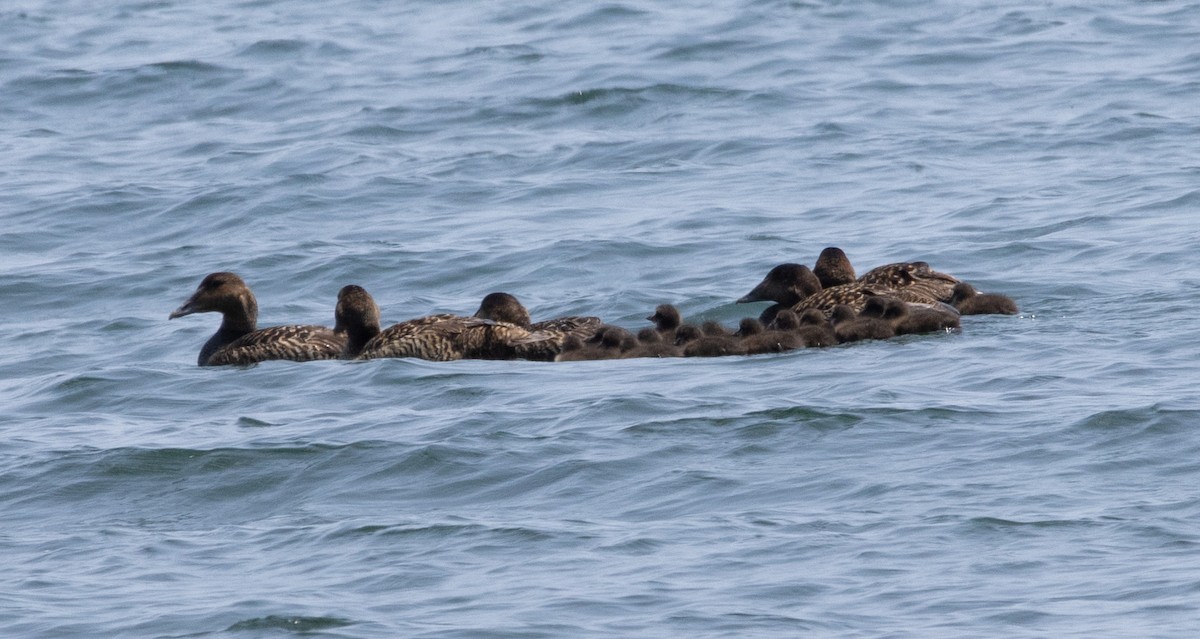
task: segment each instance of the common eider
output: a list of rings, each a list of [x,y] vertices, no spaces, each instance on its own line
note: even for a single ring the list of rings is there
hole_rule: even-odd
[[[737,300],[737,304],[764,301],[777,302],[763,311],[759,319],[764,324],[769,324],[780,309],[793,307],[801,301],[821,291],[822,287],[820,281],[807,266],[793,263],[785,263],[772,268],[764,279],[748,293]]]
[[[826,247],[820,254],[812,270],[823,288],[827,288],[856,282],[857,278],[852,264],[843,250],[836,247]]]
[[[381,332],[380,310],[373,298],[363,287],[356,285],[346,285],[339,291],[335,311],[335,333],[345,337],[345,343],[341,358],[346,359],[353,359],[361,353],[365,344]]]
[[[870,270],[859,278],[858,282],[869,287],[873,286],[890,290],[892,296],[907,302],[927,303],[948,302],[952,295],[953,288],[960,280],[950,275],[932,270],[928,263],[921,261],[887,264]]]
[[[561,350],[566,337],[573,335],[585,340],[595,335],[603,324],[601,318],[589,316],[566,316],[538,322],[532,322],[529,312],[513,295],[502,292],[493,292],[484,297],[474,317],[512,324],[545,337],[520,351],[523,358],[552,361]]]
[[[962,315],[993,314],[1003,314],[1016,315],[1019,311],[1015,301],[1008,297],[1000,294],[992,294],[978,293],[970,283],[960,282],[954,286],[950,302]]]
[[[832,318],[834,308],[839,305],[849,306],[855,314],[862,310],[869,298],[882,295],[887,296],[893,295],[893,290],[882,287],[855,282],[824,289],[817,293],[808,297],[793,305],[790,309],[801,315],[804,311],[812,309],[822,312],[827,318]]]
[[[541,359],[547,343],[554,338],[510,323],[452,314],[436,314],[403,321],[381,331],[364,345],[357,359],[398,358],[416,358],[434,361],[451,361],[465,359],[506,359],[529,358]],[[531,352],[535,353],[533,357],[527,357]],[[556,348],[561,349],[561,341]]]
[[[338,358],[344,349],[346,338],[323,326],[309,325],[288,325],[257,329],[258,309],[256,299],[244,281],[233,272],[216,272],[206,276],[192,296],[168,316],[172,319],[196,313],[219,312],[223,317],[219,330],[202,346],[197,362],[201,366],[228,365],[248,365],[269,360],[311,361]]]

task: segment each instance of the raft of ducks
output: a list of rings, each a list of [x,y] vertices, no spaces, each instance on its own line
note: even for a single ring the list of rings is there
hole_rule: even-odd
[[[170,319],[201,312],[218,312],[224,316],[220,327],[200,350],[198,365],[248,365],[267,360],[367,359],[405,357],[439,361],[466,359],[518,359],[553,361],[655,357],[752,355],[914,334],[960,330],[960,315],[1018,313],[1014,300],[1002,295],[978,293],[970,284],[931,269],[925,261],[882,265],[858,277],[844,251],[832,246],[823,250],[813,268],[792,263],[778,265],[738,303],[773,301],[757,318],[746,317],[734,331],[712,320],[698,326],[684,322],[676,306],[662,303],[647,319],[654,324],[635,333],[592,316],[573,316],[533,322],[526,308],[512,294],[499,292],[486,295],[474,315],[437,314],[411,319],[382,329],[379,308],[369,293],[358,285],[347,285],[338,292],[334,326],[291,325],[257,329],[257,303],[247,284],[235,274],[223,271],[206,276],[192,296],[170,315]]]

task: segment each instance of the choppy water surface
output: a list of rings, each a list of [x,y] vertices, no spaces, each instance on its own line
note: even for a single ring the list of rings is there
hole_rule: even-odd
[[[1184,3],[733,2],[729,3],[208,2],[17,2],[0,9],[0,212],[0,316],[6,329],[0,368],[0,634],[10,637],[796,637],[1191,636],[1200,621],[1198,366],[1200,135],[1200,5]],[[513,291],[540,317],[587,313],[636,329],[658,302],[676,302],[689,317],[732,322],[761,308],[732,305],[777,262],[811,262],[826,245],[841,245],[861,267],[916,258],[1019,301],[1020,317],[967,317],[963,332],[770,356],[568,363],[371,361],[266,364],[247,369],[197,369],[196,352],[218,323],[212,315],[165,320],[208,271],[235,270],[257,291],[263,323],[330,323],[335,292],[349,282],[373,291],[388,323],[435,311],[471,312],[488,291]]]

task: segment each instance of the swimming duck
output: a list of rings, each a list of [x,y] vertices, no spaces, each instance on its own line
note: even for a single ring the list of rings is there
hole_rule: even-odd
[[[875,285],[867,285],[857,282],[848,284],[838,285],[823,290],[802,300],[791,307],[794,312],[801,314],[810,309],[820,311],[828,318],[832,318],[835,306],[844,305],[850,307],[855,314],[862,310],[869,298],[882,295],[893,296],[893,290]]]
[[[682,319],[680,313],[676,307],[670,304],[660,304],[656,308],[654,313],[645,319],[655,323],[656,330],[668,341],[673,341],[677,330],[682,325]]]
[[[1015,301],[1005,295],[978,293],[970,283],[960,282],[954,286],[950,302],[962,315],[991,314],[1006,314],[1013,315],[1019,312]]]
[[[855,313],[854,309],[848,305],[842,304],[837,305],[832,309],[834,331],[840,343],[846,343],[867,340],[878,340],[887,339],[895,335],[895,330],[890,317],[884,315],[897,311],[891,310],[886,298],[872,295],[864,305],[864,310],[868,310],[868,314]]]
[[[953,288],[960,281],[953,276],[932,270],[928,263],[921,261],[916,262],[894,263],[874,268],[859,277],[858,282],[864,285],[889,289],[891,295],[907,302],[925,303],[948,302],[952,296]]]
[[[679,348],[663,340],[663,336],[657,329],[646,327],[637,332],[637,345],[630,350],[623,353],[621,358],[652,358],[675,357],[682,356]]]
[[[258,309],[256,299],[244,281],[232,272],[216,272],[206,276],[191,297],[169,315],[169,319],[205,312],[220,312],[223,317],[219,330],[202,346],[197,362],[201,366],[226,365],[247,365],[269,360],[311,361],[338,358],[344,349],[346,338],[323,326],[307,325],[289,325],[257,329]]]
[[[542,335],[546,338],[536,342],[536,348],[531,346],[523,349],[523,358],[552,361],[561,350],[567,336],[575,335],[585,340],[595,335],[603,324],[601,318],[588,316],[567,316],[532,323],[529,312],[513,295],[502,292],[493,292],[484,297],[474,317],[512,324]]]
[[[346,359],[353,359],[359,355],[366,343],[380,333],[381,329],[380,311],[373,298],[363,287],[356,285],[346,285],[339,291],[335,311],[335,322],[334,333],[344,336],[345,343],[341,358]]]
[[[691,324],[684,324],[676,330],[676,345],[681,348],[683,357],[707,357],[745,354],[745,351],[737,340],[732,337],[715,336],[705,335],[701,328]]]
[[[590,355],[589,359],[617,359],[622,357],[637,346],[637,339],[632,333],[620,326],[604,324],[596,332],[593,336],[583,341],[585,346],[589,347]]]
[[[555,338],[510,323],[452,314],[436,314],[407,320],[384,329],[365,343],[357,359],[398,358],[416,358],[434,361],[450,361],[464,359],[544,359],[547,351],[561,349],[561,342],[552,347],[547,345]]]
[[[812,270],[823,288],[830,288],[836,286],[854,283],[857,279],[854,268],[843,250],[836,247],[826,247],[820,254]]]
[[[797,336],[790,331],[774,330],[769,330],[764,327],[760,320],[753,318],[743,318],[740,322],[736,336],[740,338],[742,347],[748,355],[783,352],[802,347],[803,345]],[[781,312],[792,313],[785,309]]]
[[[934,304],[914,303],[907,303],[908,313],[895,327],[897,335],[918,334],[937,332],[955,332],[961,329],[959,313],[954,307],[948,304],[939,302]]]
[[[765,325],[770,324],[779,310],[793,307],[801,301],[821,291],[822,287],[820,281],[807,266],[793,263],[785,263],[772,268],[764,279],[747,294],[737,300],[737,304],[764,301],[773,301],[777,303],[761,312],[759,319]]]

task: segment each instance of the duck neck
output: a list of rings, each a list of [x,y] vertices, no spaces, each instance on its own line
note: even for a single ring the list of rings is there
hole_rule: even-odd
[[[343,353],[346,358],[354,357],[361,353],[367,342],[380,333],[380,329],[378,325],[349,328],[345,331],[347,340]]]
[[[198,361],[202,367],[217,350],[256,330],[257,316],[258,312],[256,302],[252,295],[247,292],[237,296],[237,298],[224,305],[219,309],[223,317],[222,323],[217,331],[205,344],[201,350]]]

